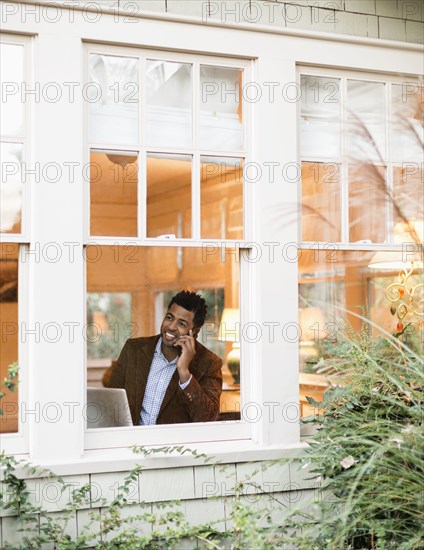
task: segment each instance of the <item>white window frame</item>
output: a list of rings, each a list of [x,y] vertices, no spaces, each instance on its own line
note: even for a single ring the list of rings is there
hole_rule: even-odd
[[[321,67],[315,67],[300,63],[297,68],[297,83],[301,87],[301,76],[307,76],[340,79],[340,156],[336,157],[314,156],[301,155],[300,138],[301,105],[298,109],[298,138],[299,166],[304,162],[321,164],[332,163],[340,165],[340,215],[339,219],[341,240],[331,242],[302,240],[302,182],[300,177],[298,189],[299,219],[299,232],[298,237],[301,250],[315,250],[320,253],[327,251],[331,259],[333,253],[356,250],[360,252],[365,251],[381,251],[404,252],[402,244],[394,244],[393,204],[389,201],[385,204],[385,223],[386,243],[355,243],[349,241],[349,186],[348,171],[350,162],[363,162],[384,168],[386,172],[386,184],[390,193],[393,193],[393,172],[395,167],[401,166],[401,161],[393,159],[391,137],[391,114],[392,104],[391,85],[407,82],[420,86],[424,86],[424,74],[405,74],[401,77],[389,72],[376,71],[372,73],[354,69]],[[356,80],[377,83],[382,83],[386,86],[384,91],[386,104],[385,117],[385,153],[382,160],[370,159],[346,159],[345,143],[348,127],[346,106],[347,102],[347,80]],[[339,278],[333,270],[331,260],[328,272],[322,274],[321,282],[331,286]],[[372,274],[367,274],[365,281],[367,286],[366,293],[368,297],[370,292],[369,283]],[[382,275],[387,272],[376,270],[375,276]],[[322,375],[312,374],[318,380],[322,380]],[[308,277],[301,282],[308,283]],[[420,168],[424,170],[424,162]]]
[[[3,32],[35,35],[36,80],[43,84],[54,78],[60,82],[83,82],[83,44],[91,42],[149,49],[186,54],[251,60],[253,80],[260,84],[277,83],[274,101],[260,99],[254,104],[250,157],[263,168],[266,162],[277,161],[280,169],[298,161],[296,102],[282,99],[281,90],[285,84],[297,82],[297,65],[342,67],[346,69],[419,75],[422,70],[421,46],[393,42],[273,28],[256,28],[249,25],[202,24],[191,19],[137,15],[134,22],[119,19],[105,7],[101,9],[101,20],[94,24],[82,7],[61,7],[61,16],[53,25],[41,12],[49,2],[40,1],[30,6],[37,13],[22,24],[22,4],[16,2],[17,11],[4,19]],[[268,323],[268,332],[255,344],[245,343],[245,360],[248,355],[247,395],[261,407],[262,416],[249,423],[250,438],[237,440],[237,424],[207,427],[215,430],[214,441],[199,443],[192,439],[187,445],[215,456],[226,454],[227,460],[243,461],[269,457],[301,446],[298,419],[291,417],[285,405],[299,406],[298,344],[279,337],[273,340],[268,336],[270,323],[278,323],[280,328],[297,321],[297,261],[288,254],[282,260],[282,252],[287,244],[299,245],[297,220],[285,225],[278,216],[277,205],[298,205],[298,190],[292,179],[279,175],[271,182],[264,171],[261,178],[244,186],[251,198],[250,214],[255,221],[254,235],[247,235],[263,254],[261,258],[244,266],[253,291],[251,297],[244,294],[240,305],[243,316],[242,324],[253,320],[263,327]],[[64,179],[53,186],[41,181],[32,200],[32,240],[42,243],[54,239],[64,248],[65,243],[76,242],[75,255],[52,265],[45,261],[30,261],[29,284],[35,290],[28,305],[28,316],[32,322],[76,323],[75,340],[62,340],[58,346],[45,340],[27,347],[31,375],[29,381],[30,403],[38,403],[43,411],[54,400],[62,413],[69,413],[64,404],[76,404],[76,412],[85,402],[85,345],[81,332],[85,322],[84,293],[85,282],[82,248],[85,238],[82,207],[87,183],[79,175],[71,185]],[[53,466],[62,464],[62,472],[103,471],[122,469],[133,454],[127,449],[84,450],[85,427],[82,416],[65,414],[52,422],[44,414],[38,423],[33,417],[28,420],[28,450],[31,461]],[[49,160],[85,162],[82,140],[84,106],[81,93],[70,104],[35,104],[34,160],[43,163]],[[129,435],[121,428],[107,432],[110,439],[119,437],[135,443],[147,444],[137,428]],[[154,428],[170,436],[176,430],[186,439],[185,425]],[[173,467],[179,462],[170,457],[160,461],[160,467]],[[232,442],[222,441],[223,428],[234,432]],[[63,130],[59,138],[54,123],[59,115]],[[190,426],[194,435],[206,425]],[[68,12],[72,13],[74,24],[69,24]]]
[[[136,144],[118,145],[111,143],[90,143],[88,134],[89,104],[85,103],[84,117],[86,121],[84,135],[85,139],[86,163],[90,162],[89,150],[100,150],[130,152],[137,154],[139,167],[138,194],[138,237],[91,236],[89,231],[90,193],[89,185],[86,186],[85,209],[85,226],[86,244],[115,244],[166,245],[180,245],[201,246],[210,241],[217,244],[235,245],[243,249],[253,239],[254,231],[250,222],[252,204],[251,193],[243,193],[243,216],[244,238],[236,240],[202,239],[200,235],[200,195],[199,178],[196,178],[196,173],[200,173],[200,157],[205,156],[236,159],[244,158],[249,163],[249,152],[251,148],[252,118],[252,104],[243,105],[243,138],[244,148],[240,150],[208,150],[200,148],[197,124],[201,113],[198,108],[199,90],[197,85],[199,78],[199,65],[209,65],[215,67],[239,69],[243,71],[244,80],[252,78],[253,62],[242,58],[218,57],[187,53],[182,53],[90,43],[84,44],[85,62],[84,70],[85,82],[89,82],[88,69],[88,56],[94,54],[133,58],[138,60],[141,73],[147,60],[154,59],[160,61],[187,64],[192,64],[192,102],[193,108],[192,125],[193,147],[167,147],[151,146],[146,143],[144,122],[146,118],[144,96],[144,75],[139,73],[140,98],[138,112],[140,142]],[[146,172],[146,158],[149,153],[187,155],[192,156],[192,238],[178,238],[170,240],[151,238],[146,236]]]
[[[100,44],[88,43],[85,47],[85,81],[89,83],[88,70],[88,60],[90,55],[94,54],[126,57],[138,60],[139,68],[140,101],[138,105],[139,125],[138,134],[141,141],[136,145],[94,144],[89,142],[89,127],[88,104],[85,105],[85,152],[87,165],[90,160],[90,150],[100,150],[133,152],[137,154],[139,167],[138,190],[138,237],[90,236],[89,232],[90,188],[86,186],[85,206],[86,218],[86,244],[123,246],[130,245],[148,247],[201,247],[209,246],[218,247],[222,250],[233,246],[240,250],[240,287],[248,296],[252,294],[250,267],[242,259],[249,253],[250,243],[249,239],[237,240],[200,239],[201,216],[200,185],[200,159],[204,156],[244,159],[244,163],[249,161],[249,146],[252,129],[251,124],[251,104],[243,105],[243,136],[244,150],[220,151],[203,149],[199,147],[198,122],[200,116],[199,101],[199,69],[201,65],[239,69],[243,71],[243,80],[251,80],[252,61],[195,54],[187,54]],[[192,125],[193,147],[153,147],[146,144],[144,124],[146,108],[143,82],[146,76],[142,73],[149,59],[167,62],[192,64],[192,102],[193,108]],[[146,158],[151,153],[190,155],[192,159],[192,238],[159,239],[146,237],[147,210],[145,206],[147,193]],[[249,440],[251,436],[251,427],[245,419],[240,421],[179,424],[167,426],[158,425],[137,427],[128,429],[87,429],[85,433],[86,450],[117,447],[128,447],[141,437],[147,445],[186,443],[193,441],[204,442],[219,440]],[[240,408],[243,412],[245,405],[252,402],[247,379],[243,374],[249,372],[252,358],[241,342],[242,370],[240,394],[241,398]],[[243,232],[253,240],[254,230],[249,209],[251,198],[243,184]],[[241,311],[241,315],[247,318],[246,312]],[[115,434],[111,442],[111,433]]]
[[[299,143],[299,162],[320,163],[334,163],[340,165],[340,230],[341,240],[329,243],[306,241],[302,241],[302,229],[301,208],[299,212],[299,238],[302,248],[322,250],[324,246],[331,247],[336,246],[338,250],[387,250],[402,251],[402,246],[393,244],[393,211],[391,202],[386,203],[385,231],[388,242],[365,244],[349,242],[349,191],[348,170],[350,162],[346,160],[345,151],[345,137],[347,133],[347,115],[346,111],[347,89],[347,81],[357,80],[373,83],[381,83],[385,85],[385,98],[386,102],[385,119],[385,152],[383,161],[370,159],[369,164],[384,168],[386,172],[386,183],[389,192],[393,193],[393,169],[401,165],[400,161],[392,159],[391,126],[392,122],[390,116],[392,105],[391,84],[401,84],[406,82],[424,86],[424,76],[413,74],[401,76],[388,73],[376,72],[372,73],[356,70],[339,69],[298,65],[297,83],[300,87],[301,76],[307,76],[340,79],[340,100],[341,104],[340,117],[340,157],[330,157],[300,155],[300,131],[298,135]],[[299,206],[302,202],[302,189],[300,180],[299,185]],[[299,107],[299,125],[300,123],[300,105]],[[368,159],[363,159],[364,164]]]
[[[28,347],[24,341],[23,334],[30,327],[28,314],[29,308],[29,251],[31,216],[30,208],[31,192],[31,186],[34,176],[26,174],[22,169],[21,176],[23,181],[21,219],[21,233],[0,233],[0,243],[15,243],[19,246],[18,267],[18,355],[17,359],[19,367],[18,384],[18,431],[13,433],[1,434],[0,441],[0,452],[6,451],[12,454],[20,455],[28,453],[28,423],[22,421],[23,417],[22,410],[30,410],[29,391],[29,380]],[[23,126],[22,137],[1,136],[5,142],[22,144],[22,160],[28,171],[34,168],[32,161],[33,157],[33,147],[32,132],[33,126],[32,113],[34,101],[34,96],[28,95],[24,104],[23,113]],[[33,42],[32,37],[7,33],[0,33],[0,43],[21,46],[23,50],[23,74],[27,88],[31,89],[34,81],[32,62],[33,58]],[[18,93],[22,93],[22,83],[18,83]]]
[[[22,172],[23,185],[22,194],[21,227],[21,233],[1,233],[1,242],[10,242],[25,243],[29,242],[29,232],[31,223],[30,214],[30,182],[33,181],[33,174],[30,174],[30,169],[37,168],[31,165],[32,151],[31,145],[32,141],[32,130],[33,126],[31,118],[32,110],[36,95],[26,94],[23,111],[23,124],[22,137],[1,136],[1,142],[22,144],[22,159],[29,174]],[[0,33],[0,44],[16,45],[23,47],[23,73],[27,89],[31,89],[34,82],[32,61],[33,51],[31,38],[27,36],[22,36],[6,33]],[[18,94],[23,93],[23,83],[18,83]],[[36,169],[36,179],[39,175]]]

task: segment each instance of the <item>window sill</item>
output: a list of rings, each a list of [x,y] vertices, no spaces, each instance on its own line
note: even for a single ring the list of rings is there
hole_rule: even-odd
[[[229,442],[210,443],[184,446],[184,448],[195,448],[197,453],[205,454],[209,459],[206,463],[201,457],[197,458],[188,453],[183,455],[176,452],[168,454],[158,453],[147,457],[135,454],[129,449],[105,449],[93,451],[87,451],[80,460],[63,462],[44,462],[39,464],[31,463],[35,466],[45,468],[60,476],[130,471],[137,465],[142,465],[145,470],[200,466],[217,463],[227,464],[232,463],[251,462],[284,458],[294,458],[302,455],[307,445],[306,441],[284,447],[262,447],[256,446],[249,441],[234,441],[229,450]],[[32,477],[37,478],[37,473],[31,475],[26,471],[20,476],[27,479]]]

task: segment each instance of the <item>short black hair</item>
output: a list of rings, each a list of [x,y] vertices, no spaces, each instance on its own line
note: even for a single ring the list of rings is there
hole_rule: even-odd
[[[195,327],[200,329],[203,325],[205,321],[207,313],[207,306],[206,302],[203,297],[195,292],[191,292],[187,290],[183,290],[173,296],[168,306],[168,310],[174,303],[177,305],[185,309],[194,313],[193,323]]]

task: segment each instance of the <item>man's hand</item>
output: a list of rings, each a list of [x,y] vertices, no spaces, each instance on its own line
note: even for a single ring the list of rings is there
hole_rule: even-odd
[[[191,329],[188,335],[182,336],[175,342],[174,346],[181,346],[182,352],[177,361],[177,368],[179,375],[180,381],[182,384],[189,380],[191,375],[189,371],[189,366],[196,352],[195,349],[195,339],[193,335],[193,331]]]

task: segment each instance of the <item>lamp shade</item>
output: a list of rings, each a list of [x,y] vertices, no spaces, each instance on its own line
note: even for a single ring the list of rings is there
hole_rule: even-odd
[[[101,311],[93,311],[93,324],[95,325],[100,329],[101,333],[105,333],[109,331],[110,329],[109,324],[107,320],[105,312]]]
[[[219,328],[218,337],[220,341],[227,342],[240,342],[240,310],[236,308],[225,308],[222,315],[221,322]]]
[[[304,308],[299,308],[299,322],[301,330],[301,341],[311,341],[320,339],[328,336],[328,330],[325,329],[325,320],[321,308],[317,307],[308,307]]]
[[[380,251],[375,254],[371,260],[368,267],[378,269],[388,269],[392,270],[409,269],[413,266],[419,268],[423,268],[423,222],[412,221],[408,223],[398,223],[394,229],[394,245],[402,245],[403,250],[398,252],[394,251]],[[415,242],[413,238],[418,238],[419,242]]]

